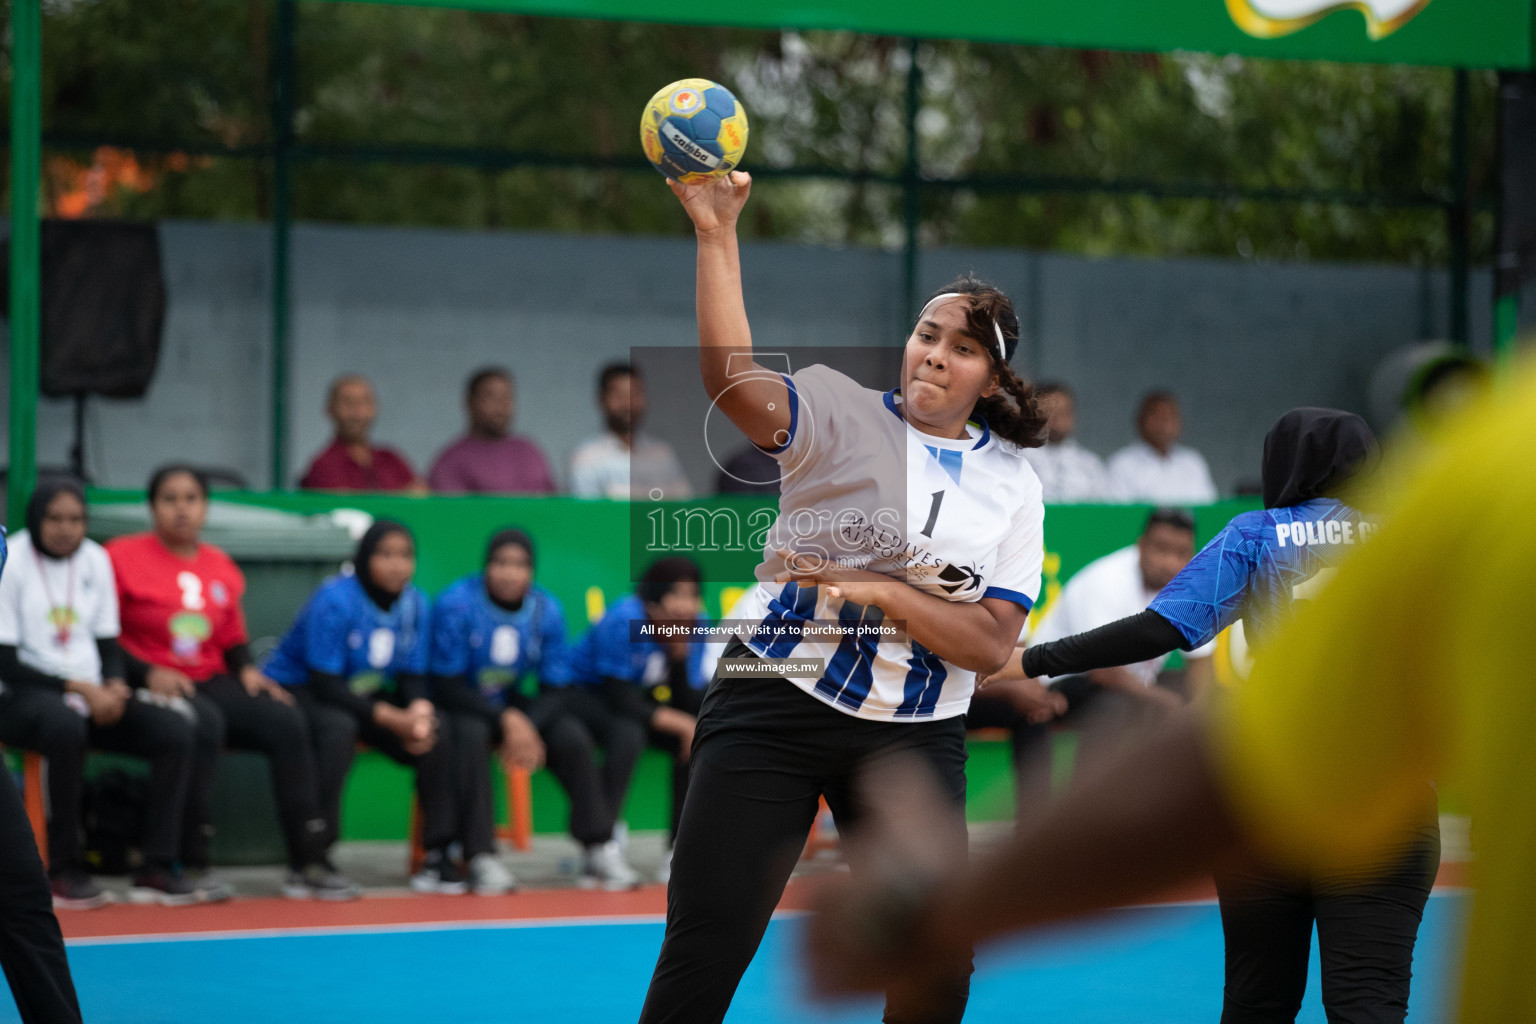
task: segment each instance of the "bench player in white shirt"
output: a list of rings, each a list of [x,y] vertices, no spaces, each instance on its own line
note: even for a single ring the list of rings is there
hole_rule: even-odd
[[[872,759],[899,749],[916,752],[940,773],[956,814],[932,825],[960,864],[966,859],[964,719],[976,676],[1003,666],[1041,586],[1043,504],[1038,481],[1020,452],[1043,432],[1030,387],[1007,364],[1018,337],[1018,320],[1006,295],[971,278],[962,279],[928,300],[905,344],[899,385],[888,392],[870,389],[821,364],[784,376],[751,362],[751,335],[744,308],[735,224],[750,190],[750,177],[739,172],[705,186],[672,185],[696,227],[701,374],[714,403],[756,444],[779,460],[782,480],[779,516],[768,538],[756,585],[733,614],[755,624],[745,642],[729,647],[703,704],[692,749],[692,776],[673,855],[666,934],[641,1021],[721,1021],[798,857],[823,794],[844,834],[857,831],[854,779]],[[969,989],[969,965],[936,988],[887,991],[886,1021],[959,1021]],[[823,672],[803,679],[769,673],[752,659],[819,659]],[[834,623],[850,631],[841,637],[806,636],[810,623]],[[906,632],[895,640],[878,632],[896,623]],[[765,674],[752,678],[732,669],[733,661]],[[856,871],[863,862],[856,846],[849,847]]]

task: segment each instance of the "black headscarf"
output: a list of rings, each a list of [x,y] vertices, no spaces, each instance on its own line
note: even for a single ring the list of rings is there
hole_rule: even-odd
[[[498,531],[491,537],[488,543],[485,556],[485,563],[487,567],[501,548],[510,545],[520,546],[525,550],[531,569],[535,563],[535,553],[532,538],[520,528],[510,527]],[[501,601],[494,596],[487,586],[486,594],[492,602],[508,611],[517,612],[522,606],[522,600],[512,603]]]
[[[353,560],[354,572],[361,585],[372,601],[387,612],[401,596],[382,590],[373,579],[370,568],[371,558],[385,538],[396,533],[404,535],[414,543],[413,535],[405,525],[397,521],[382,519],[375,521],[361,538]]]
[[[1263,499],[1265,508],[1289,507],[1321,497],[1340,497],[1339,492],[1358,474],[1373,467],[1379,456],[1377,442],[1370,428],[1360,416],[1339,410],[1302,406],[1283,414],[1265,437],[1262,465]]]
[[[28,503],[25,513],[25,524],[33,547],[47,557],[57,559],[66,557],[63,553],[53,552],[43,546],[41,528],[48,506],[55,497],[62,493],[72,494],[85,506],[85,494],[79,483],[67,477],[50,477],[40,479]]]

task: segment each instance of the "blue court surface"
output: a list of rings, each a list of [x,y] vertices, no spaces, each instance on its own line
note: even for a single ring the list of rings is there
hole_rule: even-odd
[[[341,1024],[396,1024],[510,1022],[622,1022],[636,1019],[662,932],[659,920],[596,919],[565,921],[157,939],[82,940],[71,944],[71,955],[87,1024]],[[1053,1024],[1214,1022],[1219,1018],[1223,949],[1218,912],[1211,903],[1130,909],[990,951],[980,960],[967,1019],[972,1024],[1033,1020]],[[878,1021],[875,1001],[814,1009],[803,1000],[794,916],[775,920],[727,1019],[737,1024]],[[1420,937],[1410,1022],[1432,1024],[1447,1019],[1443,1009],[1451,982],[1450,954],[1466,898],[1439,894],[1430,903]],[[1311,984],[1300,1022],[1322,1024],[1315,949]],[[6,1006],[0,1020],[17,1020],[13,1006]]]

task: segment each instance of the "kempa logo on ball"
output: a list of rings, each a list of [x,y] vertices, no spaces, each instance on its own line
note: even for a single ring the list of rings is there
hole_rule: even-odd
[[[1226,0],[1227,9],[1234,22],[1246,33],[1259,38],[1275,38],[1291,34],[1309,26],[1336,11],[1348,9],[1358,10],[1364,15],[1368,37],[1376,41],[1395,32],[1425,8],[1432,0]]]
[[[689,114],[699,107],[701,100],[699,93],[692,90],[680,90],[671,97],[670,104],[674,112],[681,114]]]

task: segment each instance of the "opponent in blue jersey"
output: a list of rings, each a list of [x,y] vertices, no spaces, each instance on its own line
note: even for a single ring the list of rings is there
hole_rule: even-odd
[[[534,550],[532,539],[522,530],[511,528],[498,531],[488,542],[484,570],[458,580],[437,597],[432,617],[431,650],[432,697],[439,707],[459,720],[460,758],[465,776],[465,808],[477,823],[474,831],[492,835],[492,795],[485,766],[491,749],[496,747],[507,764],[530,771],[545,763],[546,749],[541,733],[551,727],[557,702],[540,697],[542,685],[563,681],[567,656],[566,631],[561,605],[553,595],[533,582]],[[493,856],[470,859],[470,883],[477,893],[503,891],[516,883]],[[548,755],[553,772],[570,790],[574,767],[565,747],[557,742]],[[572,830],[579,842],[608,840],[612,826],[595,840],[586,833],[587,811],[573,798]]]
[[[1036,677],[1137,662],[1179,648],[1194,649],[1241,619],[1249,641],[1262,645],[1355,544],[1366,542],[1375,525],[1340,496],[1353,476],[1376,458],[1375,439],[1359,416],[1327,409],[1299,408],[1284,414],[1265,438],[1263,462],[1264,509],[1238,515],[1155,597],[1148,610],[1095,630],[1025,650],[1024,674]],[[1305,990],[1310,936],[1316,922],[1324,976],[1323,999],[1330,1019],[1401,1022],[1407,1011],[1413,944],[1440,858],[1434,795],[1426,786],[1423,821],[1402,837],[1400,856],[1380,877],[1294,879],[1262,870],[1228,871],[1217,876],[1227,951],[1224,1022],[1293,1021]]]
[[[339,828],[341,796],[358,740],[415,769],[428,863],[411,882],[419,891],[463,892],[467,886],[446,851],[454,841],[467,841],[459,822],[451,719],[439,716],[427,697],[428,599],[411,581],[415,570],[414,540],[405,525],[380,519],[363,535],[353,560],[354,572],[327,580],[311,595],[263,668],[265,674],[294,693],[309,722],[316,758],[322,807],[332,843]]]

